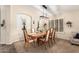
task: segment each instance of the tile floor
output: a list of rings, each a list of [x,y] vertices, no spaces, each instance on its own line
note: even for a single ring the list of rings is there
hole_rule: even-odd
[[[41,47],[37,46],[33,46],[31,43],[31,46],[27,48],[24,47],[24,41],[23,40],[21,41],[16,42],[10,45],[4,45],[6,44],[0,45],[0,53],[79,53],[79,46],[73,45],[69,42],[70,41],[60,39],[56,39],[56,44],[52,45],[51,45],[50,49],[49,46],[46,50],[44,47],[45,46],[39,46]]]

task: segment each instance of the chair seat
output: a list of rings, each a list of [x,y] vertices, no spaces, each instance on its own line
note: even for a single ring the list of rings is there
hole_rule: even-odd
[[[29,40],[29,43],[33,42],[35,40]]]
[[[39,40],[44,41],[46,40],[42,38],[42,39]]]

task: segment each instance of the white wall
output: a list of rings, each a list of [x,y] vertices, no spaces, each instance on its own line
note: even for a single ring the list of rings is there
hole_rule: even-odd
[[[10,34],[10,6],[6,5],[7,6],[2,6],[1,4],[1,24],[3,20],[5,20],[5,24],[4,27],[1,27],[1,37],[0,44],[4,44],[8,43],[10,36],[9,38]]]
[[[62,33],[57,33],[57,36],[60,38],[64,39],[71,40],[72,34],[74,32],[79,32],[79,11],[73,11],[75,12],[71,11],[73,12],[63,12],[62,15],[61,15],[56,18],[63,18],[64,22],[64,32]],[[66,23],[67,21],[71,21],[72,22],[72,26],[73,27],[69,28]]]

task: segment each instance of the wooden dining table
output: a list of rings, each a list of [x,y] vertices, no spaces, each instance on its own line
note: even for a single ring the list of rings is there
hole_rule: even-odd
[[[47,32],[38,32],[36,33],[28,33],[28,36],[32,38],[32,41],[33,39],[35,43],[36,42],[39,46],[39,39],[47,34],[45,33]]]
[[[37,39],[46,35],[46,32],[39,32],[35,33],[28,33],[28,36],[32,37],[33,39]]]

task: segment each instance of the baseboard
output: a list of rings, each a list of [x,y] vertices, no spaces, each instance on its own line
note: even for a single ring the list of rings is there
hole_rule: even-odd
[[[60,39],[69,41],[71,40],[61,38],[57,38],[55,39]]]
[[[1,42],[0,44],[5,44],[9,45],[15,43],[13,42],[21,41],[19,40],[12,40],[14,41],[6,42],[7,43]]]

